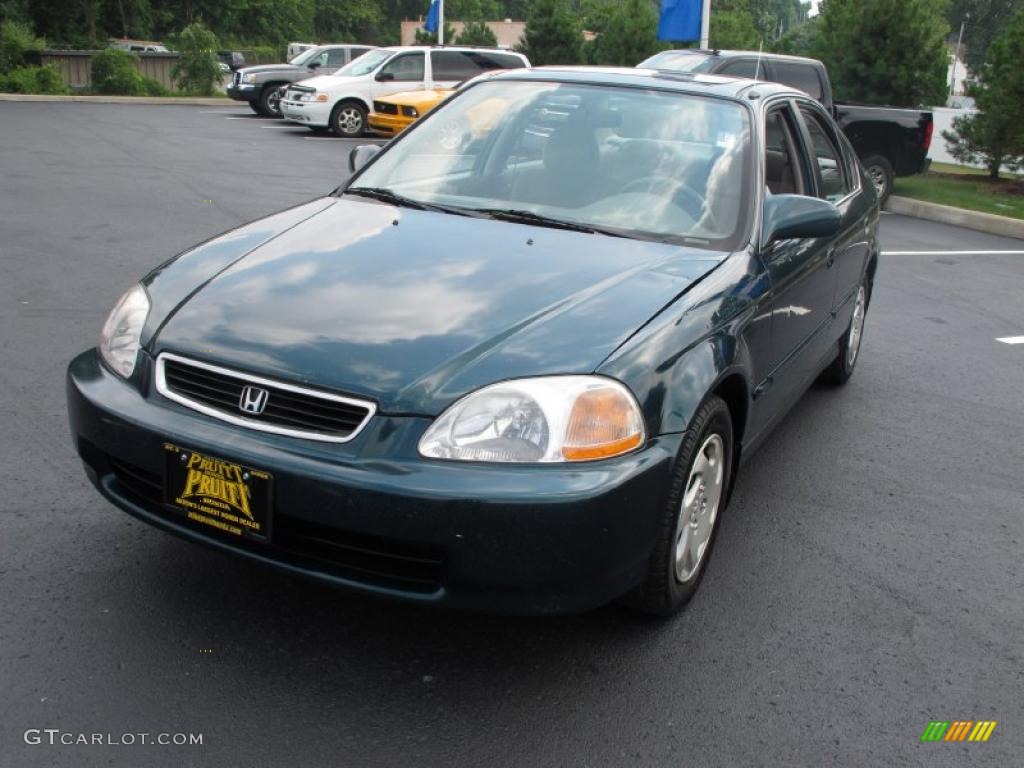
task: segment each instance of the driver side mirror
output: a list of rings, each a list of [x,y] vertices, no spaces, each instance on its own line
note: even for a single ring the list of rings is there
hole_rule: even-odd
[[[351,150],[349,157],[349,163],[350,171],[354,173],[360,170],[364,167],[381,151],[381,147],[377,145],[360,145]]]
[[[795,238],[806,239],[827,237],[837,234],[841,225],[841,213],[833,204],[818,198],[792,194],[769,195],[765,200],[763,211],[763,241],[765,245],[774,241]]]
[[[377,74],[375,79],[379,82],[386,82],[395,80],[395,76],[394,72],[384,71]]]
[[[311,61],[308,65],[308,69],[310,70],[314,70],[318,69],[321,65],[322,64],[318,61]]]

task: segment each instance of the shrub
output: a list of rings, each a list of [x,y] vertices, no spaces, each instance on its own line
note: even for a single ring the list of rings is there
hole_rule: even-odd
[[[166,96],[169,92],[158,82],[141,74],[136,68],[137,56],[133,53],[117,49],[109,48],[94,56],[91,63],[92,81],[92,91],[99,94],[137,96]]]
[[[25,54],[30,51],[46,48],[46,42],[40,38],[36,38],[28,26],[12,21],[5,21],[0,26],[0,73],[11,72],[25,65]]]
[[[465,26],[462,32],[455,42],[459,45],[490,47],[497,47],[498,43],[495,33],[482,21],[469,21]]]
[[[172,71],[172,75],[179,89],[187,93],[204,96],[213,96],[221,79],[221,71],[217,62],[216,53],[218,42],[217,36],[198,21],[186,26],[177,39],[177,47],[180,53],[180,59]]]
[[[34,66],[17,68],[4,75],[0,73],[0,92],[31,94],[60,94],[68,92],[57,68],[53,64],[44,66]]]

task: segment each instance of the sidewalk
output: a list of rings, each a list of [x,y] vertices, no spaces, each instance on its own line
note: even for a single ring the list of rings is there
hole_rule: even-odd
[[[1024,220],[948,206],[894,195],[890,197],[885,207],[890,212],[1002,236],[1011,237],[1024,240]]]
[[[222,106],[237,106],[241,104],[226,97],[146,97],[91,95],[36,95],[9,93],[0,93],[0,102],[87,102],[105,104],[175,105]]]

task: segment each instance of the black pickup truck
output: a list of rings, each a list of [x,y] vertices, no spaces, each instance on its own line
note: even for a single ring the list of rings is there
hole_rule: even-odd
[[[642,62],[638,67],[677,72],[710,73],[736,77],[755,78],[780,83],[803,90],[830,110],[851,143],[878,191],[880,200],[884,201],[891,191],[894,176],[906,176],[922,172],[928,165],[927,155],[932,137],[933,115],[928,110],[859,105],[835,105],[827,70],[822,62],[808,58],[744,51],[728,51],[688,49],[663,51]]]

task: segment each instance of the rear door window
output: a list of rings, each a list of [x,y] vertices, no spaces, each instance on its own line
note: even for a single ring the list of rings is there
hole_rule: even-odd
[[[765,79],[764,67],[755,59],[740,59],[730,60],[720,68],[716,70],[715,74],[725,75],[735,77]]]
[[[775,81],[803,91],[816,100],[821,101],[823,95],[821,83],[817,69],[813,66],[797,62],[771,61],[772,74],[771,79]]]

